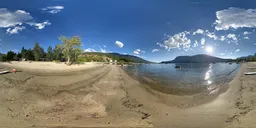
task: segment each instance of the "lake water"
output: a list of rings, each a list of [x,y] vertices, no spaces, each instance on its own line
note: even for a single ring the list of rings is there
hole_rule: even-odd
[[[211,91],[217,87],[223,85],[231,80],[235,75],[240,68],[240,64],[232,63],[234,64],[224,63],[184,63],[182,64],[142,64],[140,65],[126,66],[122,68],[134,77],[138,78],[140,80],[151,80],[149,83],[154,84],[162,88],[163,91],[168,89],[172,91],[176,89],[176,93],[181,94],[183,90],[185,92],[197,93],[200,91],[208,90]],[[183,68],[175,68],[176,65],[179,65]]]

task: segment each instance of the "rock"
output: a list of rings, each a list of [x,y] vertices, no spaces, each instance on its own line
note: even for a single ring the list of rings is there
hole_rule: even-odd
[[[150,115],[150,114],[142,112],[143,116],[142,115],[142,119],[147,119]]]
[[[175,68],[181,68],[181,66],[180,65],[176,65]]]
[[[139,104],[138,107],[142,107],[143,105],[144,104]]]

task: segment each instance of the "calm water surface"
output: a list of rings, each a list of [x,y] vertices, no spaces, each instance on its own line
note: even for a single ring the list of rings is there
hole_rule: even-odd
[[[184,64],[145,64],[130,66],[126,66],[125,65],[124,70],[128,72],[129,74],[138,78],[148,78],[152,80],[160,86],[165,86],[171,88],[178,88],[182,89],[193,88],[203,88],[210,89],[216,86],[217,85],[223,84],[227,82],[233,78],[237,72],[240,67],[240,64],[232,63],[234,64],[224,63],[191,63],[187,64],[183,63]],[[179,65],[183,67],[179,69],[174,67],[177,65]]]

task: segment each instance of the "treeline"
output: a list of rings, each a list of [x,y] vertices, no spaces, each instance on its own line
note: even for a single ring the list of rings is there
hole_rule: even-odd
[[[239,62],[244,61],[248,62],[255,61],[256,61],[256,52],[254,55],[250,55],[245,57],[240,57],[235,60]]]
[[[8,51],[7,54],[1,54],[0,52],[0,61],[4,62],[5,61],[18,61],[22,60],[31,61],[54,61],[52,60],[59,61],[67,61],[68,64],[70,64],[77,61],[78,56],[82,53],[82,47],[81,49],[82,44],[81,40],[78,36],[68,37],[62,36],[58,39],[63,43],[61,44],[57,44],[53,49],[50,45],[47,49],[47,52],[45,52],[43,48],[38,44],[40,43],[35,43],[34,47],[31,49],[25,49],[23,46],[20,52],[16,53],[12,51]]]

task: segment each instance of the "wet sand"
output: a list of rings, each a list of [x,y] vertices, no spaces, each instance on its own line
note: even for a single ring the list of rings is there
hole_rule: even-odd
[[[135,80],[129,76],[119,67],[114,65],[88,64],[77,66],[73,68],[64,65],[59,69],[51,67],[52,63],[43,63],[47,66],[38,66],[41,65],[33,61],[28,67],[25,63],[19,65],[15,63],[9,64],[4,64],[0,63],[0,70],[7,69],[13,67],[17,68],[20,72],[0,75],[0,101],[0,126],[7,128],[37,127],[41,128],[46,127],[62,127],[66,128],[77,127],[152,127],[201,128],[234,128],[238,127],[245,128],[256,127],[254,120],[256,116],[256,92],[256,75],[252,76],[246,76],[242,74],[246,69],[247,65],[250,67],[256,67],[256,63],[243,64],[240,70],[234,79],[226,85],[228,88],[220,94],[209,100],[200,95],[202,101],[207,100],[208,102],[201,103],[198,97],[195,103],[192,99],[196,96],[180,96],[163,93],[153,90]],[[41,70],[34,70],[39,68]]]

